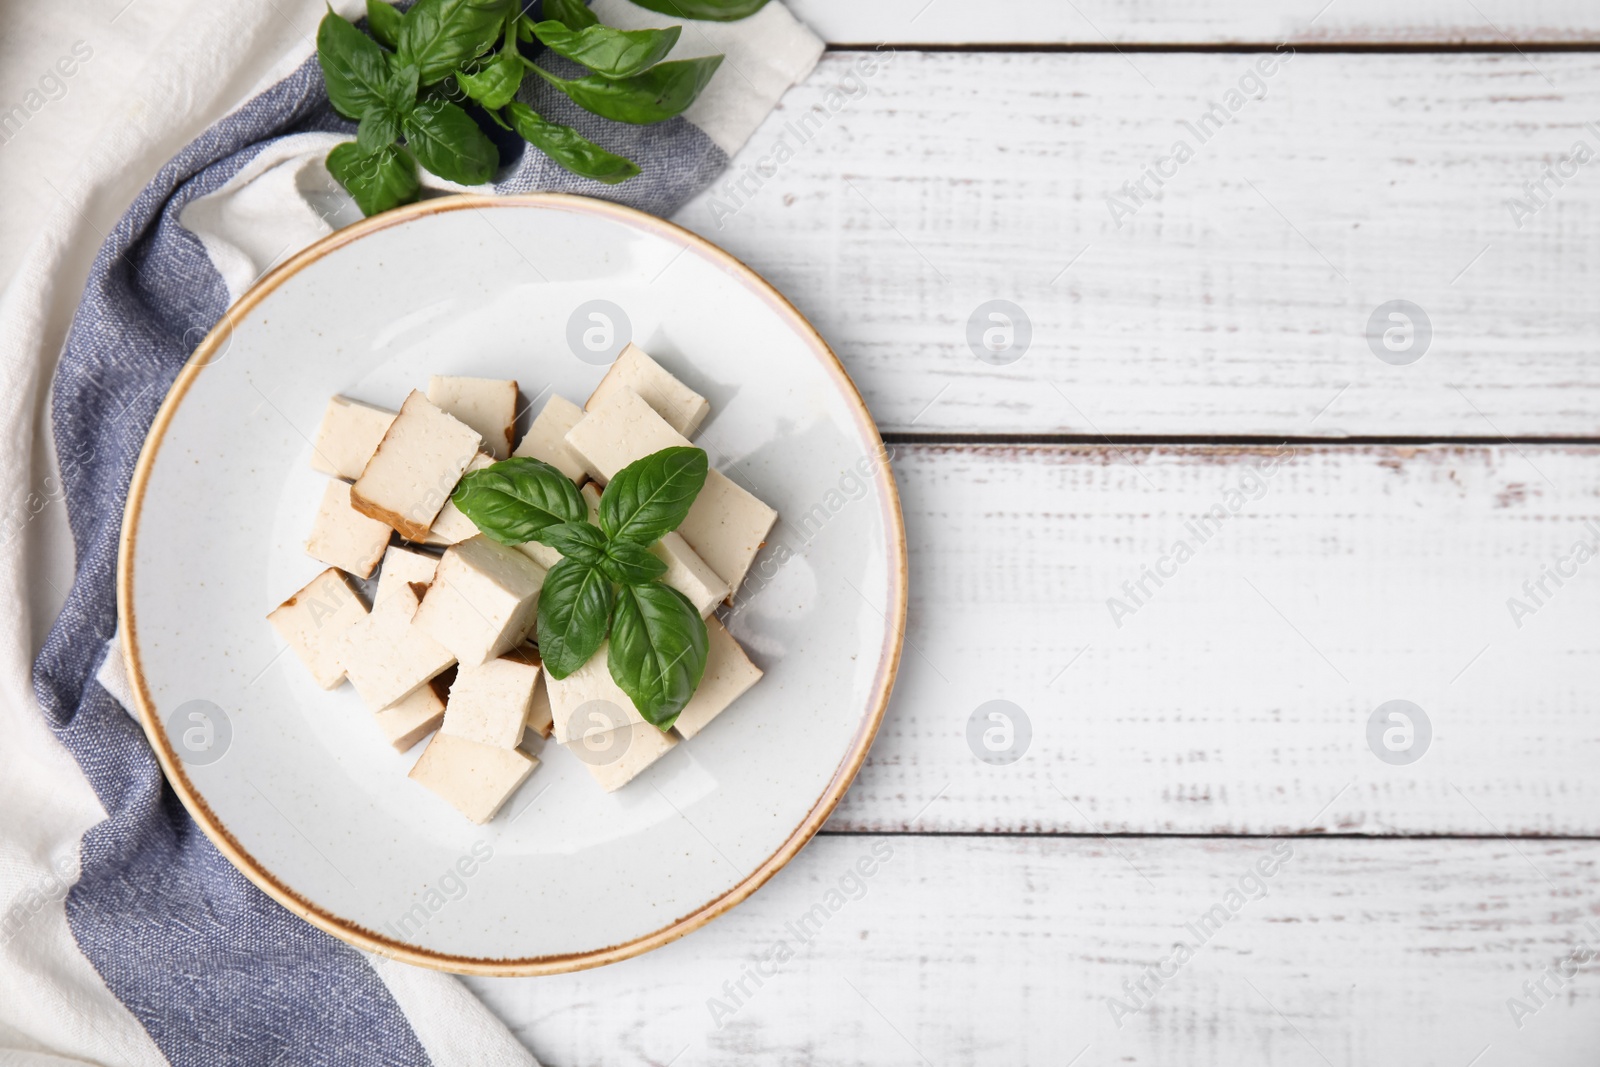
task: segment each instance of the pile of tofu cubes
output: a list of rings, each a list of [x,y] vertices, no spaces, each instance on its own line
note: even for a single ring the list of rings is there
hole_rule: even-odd
[[[305,551],[328,567],[267,616],[323,689],[350,681],[388,742],[402,753],[432,735],[409,775],[478,824],[489,821],[537,766],[540,737],[574,752],[608,793],[624,785],[680,741],[695,736],[762,676],[712,611],[737,591],[777,516],[772,509],[714,468],[682,526],[651,547],[667,568],[662,580],[682,592],[700,611],[708,626],[709,656],[702,683],[670,732],[647,724],[609,674],[604,645],[582,669],[559,681],[543,673],[534,639],[538,598],[546,572],[561,557],[538,542],[509,548],[484,536],[448,499],[462,475],[510,456],[531,456],[557,467],[580,487],[595,522],[601,486],[623,466],[667,447],[688,445],[711,406],[637,347],[629,344],[582,408],[554,394],[513,449],[519,390],[516,381],[440,376],[406,398],[397,413],[337,396],[330,401],[314,446],[312,466],[329,476]],[[377,572],[370,608],[354,579],[369,579]]]

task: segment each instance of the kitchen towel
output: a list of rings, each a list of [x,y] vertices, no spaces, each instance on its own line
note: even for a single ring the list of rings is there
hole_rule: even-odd
[[[40,510],[64,503],[75,561],[65,604],[32,664],[33,708],[73,761],[51,752],[17,765],[0,798],[0,1063],[339,1064],[528,1064],[534,1060],[455,979],[364,954],[293,917],[231,867],[176,802],[128,705],[116,644],[115,558],[127,488],[144,436],[172,380],[198,341],[250,283],[305,245],[360,216],[321,164],[329,147],[353,136],[354,126],[330,110],[312,47],[313,19],[276,64],[279,75],[172,156],[102,238],[45,399],[36,373],[31,403],[47,406],[54,450],[26,447],[3,489],[13,504],[0,587],[27,587]],[[664,18],[620,0],[598,0],[595,11],[612,26],[686,25],[675,58],[721,52],[728,58],[704,95],[683,117],[649,127],[603,125],[534,78],[523,87],[527,103],[637,161],[645,173],[618,187],[573,177],[530,148],[479,192],[564,191],[600,196],[666,216],[712,182],[789,86],[807,75],[822,45],[777,2],[739,23],[696,23]],[[0,339],[7,377],[15,377],[52,299],[48,255],[29,260],[0,300]],[[287,17],[271,3],[208,16],[212,32],[250,34],[253,20]],[[36,645],[24,626],[0,634],[11,646],[7,672]],[[14,441],[28,405],[0,412]],[[177,77],[164,107],[193,106]],[[86,207],[59,216],[63,231],[82,226]],[[433,191],[459,188],[423,176]],[[51,818],[64,806],[79,812],[72,818]],[[8,704],[19,689],[3,676]]]

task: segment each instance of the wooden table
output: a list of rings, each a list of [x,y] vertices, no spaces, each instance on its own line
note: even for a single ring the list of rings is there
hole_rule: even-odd
[[[678,219],[728,248],[782,288],[832,342],[880,420],[904,496],[913,578],[907,652],[892,708],[861,777],[823,834],[751,901],[681,943],[603,970],[555,978],[469,983],[549,1064],[1437,1065],[1588,1064],[1600,1061],[1599,788],[1600,564],[1573,546],[1600,542],[1600,7],[1591,0],[1011,0],[991,10],[950,0],[793,0],[795,12],[834,43],[818,69],[732,163],[745,188],[714,191]],[[980,763],[966,741],[969,717],[992,699],[1014,703],[1032,734],[1022,759]],[[993,299],[1020,307],[1032,337],[991,364],[968,346],[969,317]],[[794,958],[775,963],[770,948],[820,903]],[[1422,709],[1405,720],[1370,721],[1394,699]],[[816,106],[805,141],[776,142]]]

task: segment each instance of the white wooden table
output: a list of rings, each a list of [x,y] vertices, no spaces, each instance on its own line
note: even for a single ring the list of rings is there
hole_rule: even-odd
[[[1600,1057],[1600,908],[1600,564],[1569,557],[1574,542],[1600,540],[1600,13],[1593,0],[1090,0],[793,0],[794,9],[834,46],[733,164],[747,191],[691,204],[678,220],[729,248],[782,288],[836,346],[893,445],[910,536],[913,588],[907,650],[894,702],[865,770],[824,833],[750,902],[680,943],[611,968],[555,978],[470,982],[548,1065],[590,1064],[1433,1065],[1594,1064]],[[1023,759],[1002,767],[977,761],[965,738],[973,709],[998,698],[1021,708],[1033,735]],[[999,367],[976,359],[966,340],[969,315],[996,298],[1023,308],[1033,337],[1019,359]],[[1396,698],[1421,707],[1432,729],[1420,760],[1388,763],[1369,746],[1368,718]],[[1397,299],[1423,309],[1432,337],[1369,344],[1373,311]],[[791,959],[772,966],[770,948],[819,902],[828,918]],[[779,134],[816,104],[828,115],[790,158],[768,167]],[[834,911],[827,893],[874,851],[888,858]]]

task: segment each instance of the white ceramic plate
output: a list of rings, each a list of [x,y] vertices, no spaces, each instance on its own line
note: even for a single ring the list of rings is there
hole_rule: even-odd
[[[183,371],[155,422],[132,483],[120,552],[119,607],[125,654],[146,730],[178,795],[222,851],[267,892],[315,924],[362,947],[442,969],[487,974],[553,973],[624,959],[679,937],[743,900],[795,854],[825,820],[857,771],[880,722],[898,663],[906,600],[905,548],[897,497],[872,420],[836,358],[803,317],[753,272],[704,240],[660,220],[598,200],[543,196],[433,200],[343,229],[274,271],[242,298]],[[491,824],[478,828],[406,776],[419,751],[391,752],[351,688],[322,692],[263,617],[322,568],[302,551],[324,477],[309,469],[310,444],[329,395],[339,393],[391,407],[435,373],[516,378],[536,412],[550,389],[581,403],[605,370],[572,354],[567,331],[575,308],[599,298],[624,308],[635,340],[714,404],[698,440],[715,464],[777,509],[781,516],[729,625],[766,677],[713,724],[617,793],[605,795],[574,756],[548,744],[539,767]],[[192,709],[216,708],[211,761],[184,745]]]

